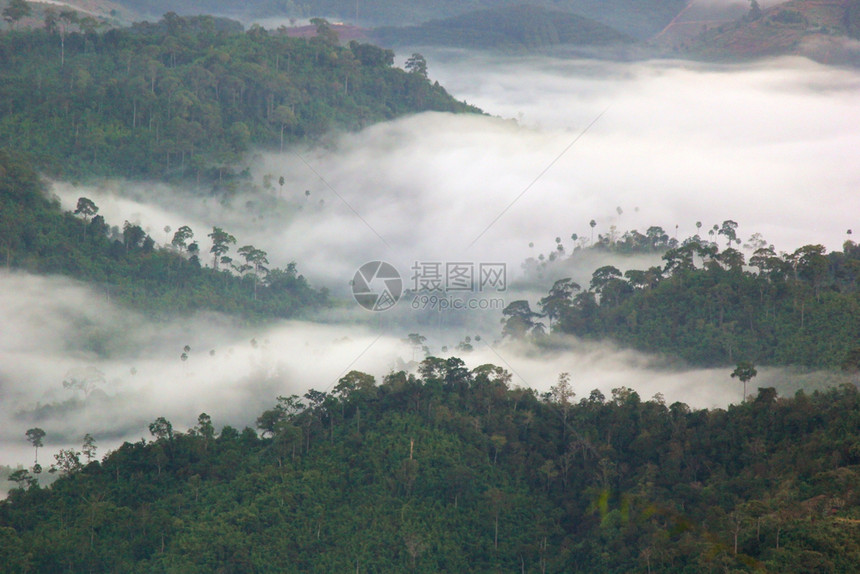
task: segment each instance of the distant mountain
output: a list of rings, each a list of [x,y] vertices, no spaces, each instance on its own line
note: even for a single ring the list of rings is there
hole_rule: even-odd
[[[334,20],[341,20],[366,26],[408,26],[483,10],[511,7],[523,4],[580,15],[597,21],[638,39],[647,38],[661,31],[687,4],[686,0],[434,0],[249,0],[239,4],[231,0],[210,0],[206,2],[187,0],[115,0],[125,7],[149,18],[158,18],[170,10],[182,15],[211,14],[225,15],[245,20],[282,18],[285,22],[292,18],[325,17]]]
[[[860,45],[856,41],[860,36],[860,0],[792,0],[759,12],[751,11],[742,19],[706,31],[686,43],[682,48],[689,54],[710,59],[745,59],[781,55],[801,55],[826,63],[860,65]]]
[[[631,42],[632,38],[596,21],[569,13],[532,6],[514,6],[477,11],[441,20],[434,20],[418,26],[394,28],[379,28],[372,34],[380,43],[392,45],[440,45],[455,47],[504,50],[509,51],[534,51],[565,45],[601,46]]]

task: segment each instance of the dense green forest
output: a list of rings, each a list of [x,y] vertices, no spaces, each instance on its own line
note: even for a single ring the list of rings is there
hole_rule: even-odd
[[[588,46],[603,46],[631,42],[630,38],[596,21],[577,15],[535,6],[513,6],[477,11],[441,20],[433,20],[417,26],[396,28],[377,28],[373,33],[375,38],[386,45],[439,46],[510,51],[539,51],[567,45]]]
[[[11,477],[19,485],[0,506],[0,562],[8,572],[515,572],[854,572],[860,557],[860,434],[860,395],[853,385],[786,399],[765,387],[754,400],[722,410],[693,410],[681,403],[666,405],[659,395],[645,402],[631,389],[616,388],[609,398],[597,391],[576,398],[574,379],[564,372],[546,395],[510,386],[510,373],[488,364],[469,371],[458,358],[430,358],[420,363],[418,376],[392,372],[378,385],[372,375],[351,371],[328,392],[310,390],[303,396],[279,397],[276,406],[260,415],[256,430],[225,427],[218,433],[210,416],[201,413],[197,425],[183,432],[161,417],[150,424],[151,440],[125,444],[99,461],[93,437],[86,437],[82,448],[60,450],[53,468],[65,475],[48,489],[39,487],[38,476],[23,468]]]
[[[0,150],[0,262],[8,269],[20,269],[35,273],[62,274],[85,281],[108,298],[161,316],[197,310],[209,310],[242,315],[249,318],[289,317],[308,312],[326,303],[326,292],[312,289],[293,263],[285,269],[268,269],[265,250],[252,246],[238,245],[238,240],[223,229],[215,228],[208,235],[214,244],[210,254],[201,253],[192,229],[185,226],[177,229],[171,246],[158,246],[140,226],[125,222],[122,228],[110,226],[98,213],[98,206],[86,198],[79,200],[76,213],[64,212],[57,202],[48,197],[45,187],[33,169],[20,158]],[[200,260],[211,261],[212,267],[204,267]]]
[[[192,179],[205,182],[221,182],[241,169],[242,154],[253,146],[277,150],[294,141],[313,139],[333,129],[359,129],[371,123],[419,111],[478,112],[476,108],[454,100],[439,84],[428,81],[426,68],[408,71],[393,67],[394,53],[369,44],[340,45],[336,35],[324,20],[317,21],[318,35],[310,39],[288,38],[283,31],[269,31],[256,26],[244,33],[237,23],[206,16],[183,18],[170,13],[157,23],[139,23],[127,28],[102,31],[71,13],[61,12],[46,23],[45,29],[6,32],[0,36],[0,146],[26,154],[46,174],[64,178],[108,175],[141,178]]]
[[[596,339],[607,338],[643,351],[671,354],[698,365],[730,365],[742,359],[762,364],[855,369],[860,341],[860,245],[846,240],[842,251],[828,252],[822,245],[807,245],[788,253],[778,253],[759,238],[749,262],[737,248],[737,222],[726,221],[710,230],[707,238],[697,235],[681,242],[669,238],[660,227],[651,227],[647,233],[629,232],[614,241],[602,236],[595,247],[623,254],[660,251],[664,265],[622,272],[612,264],[595,269],[589,285],[581,286],[568,277],[558,280],[538,305],[540,312],[534,311],[526,300],[512,303],[505,312],[505,334],[515,337],[544,334],[542,316],[547,318],[552,331]],[[727,243],[721,251],[718,239]]]

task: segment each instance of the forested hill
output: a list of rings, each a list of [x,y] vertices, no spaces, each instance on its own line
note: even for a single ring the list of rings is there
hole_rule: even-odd
[[[472,112],[480,111],[454,99],[439,85],[428,80],[425,67],[409,72],[393,67],[394,53],[368,44],[341,45],[326,21],[320,21],[316,38],[300,39],[254,27],[244,33],[223,20],[210,17],[180,17],[170,13],[157,23],[140,23],[128,28],[101,32],[71,16],[54,19],[46,29],[6,32],[0,36],[0,145],[29,155],[44,172],[60,177],[111,175],[220,181],[234,169],[244,152],[255,146],[276,150],[293,141],[316,137],[332,129],[359,129],[371,123],[425,110]]]
[[[662,251],[663,265],[623,271],[609,264],[595,270],[588,285],[580,285],[569,278],[559,279],[538,303],[539,314],[525,301],[513,302],[506,311],[505,334],[518,337],[544,333],[540,314],[548,319],[552,331],[596,339],[609,339],[640,350],[677,356],[697,365],[731,365],[741,360],[761,364],[850,369],[860,369],[860,246],[848,239],[841,250],[828,253],[823,245],[806,245],[786,253],[778,253],[758,237],[748,259],[737,247],[736,222],[728,220],[710,230],[710,239],[696,235],[680,243],[669,239],[660,227],[653,227],[645,234],[630,231],[618,240],[602,242],[597,248],[619,252]],[[716,239],[722,236],[727,244],[722,250]]]
[[[0,264],[4,269],[46,274],[62,274],[88,283],[90,287],[110,300],[129,305],[156,317],[161,317],[204,310],[231,314],[254,320],[296,316],[318,308],[327,302],[326,292],[313,289],[292,262],[284,269],[268,268],[267,254],[262,246],[244,245],[241,239],[220,228],[194,230],[185,225],[175,231],[171,245],[160,246],[138,225],[127,222],[105,222],[96,203],[81,197],[74,213],[64,212],[56,201],[49,198],[45,187],[33,169],[21,159],[0,150]],[[202,254],[197,241],[214,241],[212,253]],[[104,352],[101,343],[94,339],[88,349],[97,354]],[[212,262],[213,267],[202,266],[201,259]]]
[[[433,20],[417,26],[396,28],[381,28],[374,30],[373,36],[386,45],[404,45],[421,46],[430,45],[510,51],[540,51],[562,46],[602,46],[629,43],[632,39],[596,21],[573,14],[556,10],[550,10],[537,6],[512,6],[477,11],[441,20]]]
[[[230,15],[247,19],[262,18],[308,18],[318,16],[330,17],[367,26],[394,26],[415,25],[432,20],[443,19],[475,11],[518,6],[556,10],[589,18],[640,39],[645,39],[659,32],[687,5],[686,0],[358,0],[252,0],[239,4],[231,0],[208,0],[205,10],[210,13]],[[157,16],[169,11],[175,11],[182,14],[196,14],[201,10],[200,3],[192,0],[116,0],[120,4],[144,15]]]
[[[565,373],[545,396],[510,386],[510,374],[490,364],[468,371],[459,359],[428,358],[420,365],[418,376],[392,372],[379,385],[372,375],[351,371],[328,393],[311,390],[303,396],[282,397],[257,420],[257,429],[216,428],[210,416],[201,414],[195,427],[183,431],[161,417],[150,424],[151,440],[125,444],[99,461],[97,436],[80,449],[64,448],[52,463],[65,476],[45,490],[37,485],[39,475],[23,468],[11,476],[18,486],[0,506],[0,563],[7,572],[426,572],[544,572],[548,573],[715,572],[854,573],[860,560],[860,396],[854,385],[782,399],[770,389],[760,389],[756,399],[727,410],[694,411],[682,403],[665,404],[659,396],[645,402],[631,389],[616,388],[609,397],[580,388]]]

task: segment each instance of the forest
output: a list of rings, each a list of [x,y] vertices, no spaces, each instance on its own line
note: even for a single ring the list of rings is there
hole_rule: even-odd
[[[610,264],[594,270],[589,284],[582,286],[570,278],[557,279],[534,311],[526,300],[512,302],[505,311],[504,334],[516,338],[530,337],[546,342],[546,318],[551,333],[571,334],[588,339],[609,339],[641,351],[668,354],[700,366],[727,366],[743,359],[757,364],[782,365],[858,370],[860,355],[860,246],[849,238],[841,251],[828,252],[822,245],[806,245],[789,252],[778,253],[758,235],[748,247],[753,251],[748,261],[741,250],[736,221],[728,220],[679,243],[656,225],[644,233],[632,230],[613,240],[602,235],[591,248],[620,254],[661,253],[663,265],[623,271]]]
[[[395,572],[853,572],[860,557],[860,434],[860,395],[854,385],[785,398],[764,387],[749,401],[725,409],[695,410],[680,402],[667,405],[660,394],[646,401],[630,388],[615,388],[609,397],[596,390],[577,397],[575,376],[563,372],[547,394],[511,385],[511,373],[489,364],[469,370],[460,359],[428,357],[413,374],[392,371],[379,382],[370,374],[352,370],[328,390],[283,397],[258,417],[255,428],[221,428],[204,412],[192,428],[178,429],[161,416],[149,424],[151,439],[125,444],[100,458],[95,440],[87,435],[81,447],[60,450],[49,469],[62,476],[48,489],[39,486],[40,475],[22,468],[11,475],[17,486],[0,506],[0,561],[7,572]],[[37,451],[45,432],[32,428],[27,433]]]
[[[85,197],[79,199],[74,213],[63,210],[55,199],[50,198],[45,184],[24,157],[0,150],[0,262],[7,269],[43,274],[61,274],[86,282],[107,300],[127,305],[160,317],[206,310],[238,315],[250,320],[268,320],[305,314],[328,303],[327,291],[313,289],[292,262],[284,269],[268,268],[267,252],[252,245],[237,245],[237,238],[216,226],[207,235],[213,244],[210,254],[202,254],[191,227],[183,226],[175,231],[171,244],[159,246],[139,225],[125,221],[122,226],[110,226],[98,212],[98,206]],[[206,230],[196,230],[202,235]]]
[[[258,26],[243,32],[241,24],[209,16],[181,17],[169,12],[157,23],[142,22],[129,27],[100,31],[96,22],[78,18],[74,12],[62,12],[46,20],[44,29],[11,31],[0,35],[0,145],[23,154],[40,170],[53,177],[86,179],[100,176],[187,181],[223,186],[225,181],[242,176],[244,154],[251,149],[282,150],[292,142],[314,140],[333,129],[356,130],[375,122],[427,110],[476,113],[480,110],[452,98],[439,84],[428,81],[426,65],[406,70],[394,67],[394,52],[357,41],[343,47],[325,19],[315,19],[318,34],[311,39],[287,37],[285,30],[269,31]]]

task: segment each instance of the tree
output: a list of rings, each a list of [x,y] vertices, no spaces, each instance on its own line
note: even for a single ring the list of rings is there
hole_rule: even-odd
[[[254,296],[255,301],[257,297],[257,284],[261,273],[268,271],[264,265],[268,263],[267,254],[265,251],[258,249],[251,245],[240,247],[237,251],[246,261],[248,268],[253,270]]]
[[[310,24],[316,27],[316,34],[315,39],[325,44],[334,46],[339,43],[339,38],[336,31],[332,28],[330,23],[325,18],[310,18]]]
[[[738,227],[738,225],[735,221],[731,220],[725,220],[719,228],[717,234],[726,236],[727,242],[727,247],[730,247],[733,241],[734,242],[738,240],[736,231]]]
[[[570,374],[566,372],[559,374],[557,385],[550,388],[550,395],[554,404],[559,407],[562,421],[562,438],[566,437],[568,415],[572,405],[572,400],[575,395],[570,380]]]
[[[35,450],[35,455],[34,464],[38,465],[38,448],[43,446],[43,439],[46,435],[46,433],[43,429],[37,427],[26,430],[25,435],[30,443],[34,446]]]
[[[123,237],[126,253],[136,250],[141,247],[147,236],[146,232],[138,225],[125,221],[123,227]]]
[[[209,444],[215,439],[215,430],[210,416],[206,413],[201,413],[198,417],[198,423],[193,430],[203,439],[204,447],[204,453],[208,448]]]
[[[54,456],[56,461],[52,466],[49,472],[55,472],[59,471],[61,474],[66,475],[77,471],[81,469],[82,465],[80,461],[80,452],[75,451],[72,447],[69,449],[62,449]]]
[[[213,254],[213,266],[218,271],[220,259],[229,251],[229,245],[236,243],[236,238],[229,234],[219,227],[213,227],[212,233],[208,234],[208,237],[212,239],[213,244],[209,252]]]
[[[743,396],[743,400],[746,401],[746,394],[747,382],[749,381],[757,375],[757,371],[751,361],[739,361],[735,369],[731,374],[731,378],[737,378],[744,384]]]
[[[292,108],[286,105],[279,105],[274,111],[271,118],[273,122],[280,124],[280,151],[283,152],[284,146],[284,134],[286,129],[293,126],[296,122],[296,116]],[[283,187],[284,183],[283,175],[279,180],[279,184]]]
[[[746,17],[746,21],[754,21],[759,20],[762,16],[762,11],[758,1],[756,0],[750,0],[750,9]]]
[[[419,53],[413,53],[409,59],[408,58],[405,64],[405,69],[409,72],[417,75],[424,79],[427,79],[428,75],[426,58]]]
[[[14,29],[16,26],[17,22],[31,14],[31,8],[28,2],[24,0],[10,0],[9,4],[2,12],[2,16],[5,21],[9,23],[10,27]]]
[[[410,333],[402,341],[410,345],[412,349],[412,360],[415,361],[415,352],[419,350],[424,351],[425,355],[429,355],[429,348],[425,345],[427,338],[417,333]]]
[[[188,240],[192,239],[194,234],[191,228],[187,225],[183,225],[175,232],[171,242],[171,245],[175,248],[182,250],[186,250]]]
[[[82,450],[83,455],[86,457],[87,463],[90,463],[96,456],[97,446],[94,438],[91,434],[87,433],[84,437],[83,441]]]
[[[552,322],[556,320],[572,308],[574,292],[581,290],[581,286],[570,278],[564,278],[556,281],[550,290],[548,295],[539,301],[539,305],[543,314],[550,319],[550,327],[552,327]]]
[[[173,437],[173,431],[172,424],[163,417],[158,417],[154,422],[149,425],[149,432],[155,437],[156,441],[172,441]]]
[[[86,223],[88,223],[90,217],[95,215],[98,213],[99,209],[92,200],[85,197],[80,197],[77,202],[76,208],[74,212],[75,214],[83,216]]]
[[[37,479],[30,474],[28,470],[24,469],[18,469],[10,474],[8,480],[17,483],[17,488],[22,489],[28,488],[37,483]]]
[[[508,337],[516,339],[521,339],[543,327],[543,324],[535,320],[542,315],[532,311],[527,300],[517,300],[509,304],[503,311],[503,329],[502,333],[504,337]]]
[[[67,33],[67,29],[70,24],[77,24],[79,20],[77,11],[71,10],[61,10],[57,17],[52,9],[47,9],[45,15],[45,20],[49,33],[58,32],[60,37],[61,55],[61,67],[64,67],[65,59],[65,38]]]

